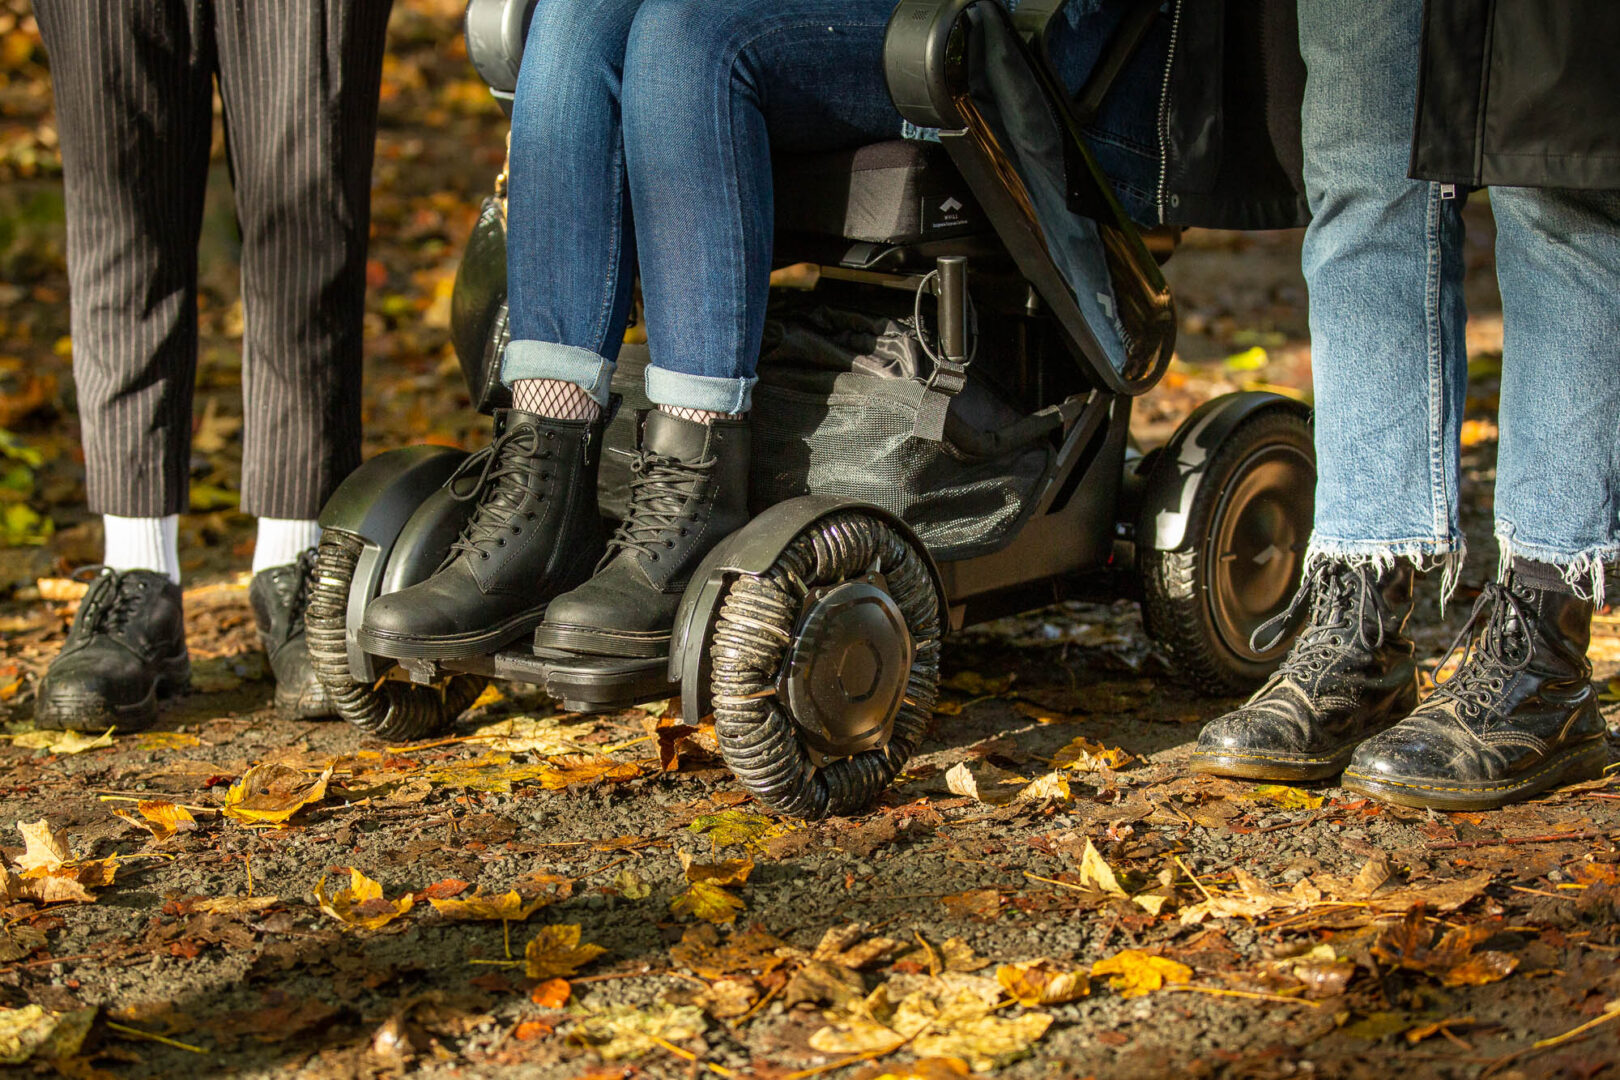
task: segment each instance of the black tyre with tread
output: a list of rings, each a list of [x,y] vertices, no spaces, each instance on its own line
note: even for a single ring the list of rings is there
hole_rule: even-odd
[[[435,686],[425,686],[387,677],[374,683],[352,680],[346,642],[346,620],[354,572],[365,542],[349,533],[329,528],[323,535],[306,613],[306,634],[311,662],[335,710],[344,719],[376,738],[391,740],[421,739],[442,733],[479,697],[488,681],[481,676],[455,675]]]
[[[1249,693],[1273,671],[1293,641],[1292,630],[1262,655],[1249,647],[1249,631],[1284,607],[1298,586],[1311,521],[1315,474],[1314,442],[1308,421],[1293,409],[1271,408],[1244,420],[1215,451],[1190,508],[1186,544],[1179,550],[1141,550],[1138,559],[1143,589],[1143,612],[1146,629],[1199,690],[1216,695]],[[1158,458],[1149,477],[1148,484],[1175,482],[1176,462]]]

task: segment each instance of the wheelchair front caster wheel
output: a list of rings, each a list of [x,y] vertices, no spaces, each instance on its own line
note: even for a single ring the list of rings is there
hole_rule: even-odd
[[[717,740],[724,759],[746,789],[769,811],[809,819],[867,811],[911,756],[923,734],[938,690],[941,639],[941,601],[924,556],[890,524],[860,511],[842,511],[807,524],[762,574],[737,574],[725,588],[709,645],[710,685]]]
[[[388,740],[408,740],[434,736],[446,730],[481,694],[487,682],[486,678],[458,673],[430,686],[387,677],[371,682],[354,681],[346,644],[346,621],[356,565],[364,544],[360,538],[337,529],[329,529],[323,534],[306,612],[306,637],[312,665],[338,715],[374,737]]]

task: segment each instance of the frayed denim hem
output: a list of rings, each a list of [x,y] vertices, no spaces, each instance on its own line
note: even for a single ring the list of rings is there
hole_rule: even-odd
[[[1419,573],[1441,572],[1441,612],[1457,588],[1467,552],[1466,541],[1461,537],[1451,540],[1347,541],[1313,535],[1306,552],[1304,572],[1307,577],[1317,563],[1325,561],[1341,562],[1354,566],[1369,565],[1382,572],[1393,568],[1400,559],[1409,562]]]
[[[1515,539],[1513,525],[1499,521],[1495,534],[1499,547],[1498,580],[1504,580],[1515,557],[1559,567],[1562,577],[1579,599],[1592,601],[1596,608],[1604,607],[1607,565],[1620,565],[1620,540],[1595,545],[1573,553]]]

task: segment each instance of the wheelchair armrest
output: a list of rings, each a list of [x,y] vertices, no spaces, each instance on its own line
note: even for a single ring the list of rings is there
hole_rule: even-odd
[[[464,17],[464,31],[468,56],[479,75],[489,86],[494,96],[508,114],[516,87],[528,24],[538,0],[469,0]]]

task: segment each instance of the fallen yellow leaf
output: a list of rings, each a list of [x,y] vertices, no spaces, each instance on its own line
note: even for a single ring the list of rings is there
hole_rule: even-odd
[[[114,728],[110,728],[100,735],[92,735],[73,730],[45,730],[29,732],[12,736],[13,746],[47,750],[50,754],[73,755],[100,748],[109,748],[114,745],[112,734]]]
[[[617,1005],[584,1017],[573,1029],[570,1039],[593,1050],[608,1061],[636,1057],[665,1043],[679,1044],[702,1034],[707,1022],[702,1009],[697,1006],[660,1004],[643,1010],[631,1005]]]
[[[405,914],[412,908],[414,901],[408,892],[395,901],[384,900],[381,884],[356,869],[350,868],[350,885],[329,895],[325,890],[326,878],[323,876],[313,893],[321,910],[347,927],[374,930]]]
[[[136,812],[114,807],[113,813],[128,822],[151,833],[155,841],[161,842],[169,839],[177,833],[194,831],[198,827],[195,818],[188,810],[171,802],[152,800],[144,800],[137,803]]]
[[[17,827],[25,842],[25,852],[14,859],[17,867],[26,873],[33,871],[53,872],[72,859],[65,832],[53,830],[45,819],[32,823],[17,822]]]
[[[1159,989],[1167,983],[1188,983],[1193,972],[1185,965],[1135,949],[1127,949],[1111,957],[1095,962],[1091,970],[1091,976],[1111,975],[1110,986],[1126,998],[1142,996]]]
[[[1058,1004],[1072,1001],[1090,994],[1089,978],[1084,971],[1065,971],[1047,959],[1000,966],[996,972],[997,982],[1011,997],[1026,1007]]]
[[[99,1010],[89,1008],[60,1013],[47,1010],[36,1004],[28,1004],[18,1009],[0,1008],[0,1065],[16,1065],[24,1063],[35,1057],[49,1061],[77,1056]]]
[[[157,751],[189,748],[201,745],[201,740],[195,735],[187,733],[157,731],[159,732],[145,732],[137,736],[135,747],[140,751]]]
[[[689,854],[683,851],[679,855],[687,881],[694,884],[703,883],[718,886],[740,885],[745,883],[755,864],[751,858],[735,860],[727,860],[712,864],[695,863]]]
[[[1260,785],[1240,797],[1255,801],[1268,801],[1285,810],[1313,810],[1321,806],[1324,801],[1324,796],[1313,796],[1300,789],[1284,785]]]
[[[516,716],[479,727],[467,740],[486,742],[491,750],[512,754],[533,753],[548,756],[587,752],[587,747],[577,740],[590,733],[598,726],[594,720],[564,726],[554,717],[536,719],[528,716]]]
[[[283,824],[302,808],[320,802],[325,796],[332,770],[329,766],[311,783],[301,770],[279,763],[265,763],[252,767],[228,789],[223,810],[225,816],[250,824]]]
[[[1131,755],[1119,748],[1110,748],[1082,737],[1076,737],[1058,751],[1052,761],[1053,767],[1078,771],[1095,771],[1105,769],[1118,769],[1132,760]]]
[[[745,909],[744,902],[720,886],[705,882],[693,882],[682,892],[673,897],[670,904],[671,913],[678,915],[690,915],[717,924],[733,922],[739,913]]]
[[[515,890],[496,896],[484,896],[481,891],[466,899],[441,899],[429,897],[429,902],[435,910],[449,918],[466,921],[479,920],[504,921],[524,921],[540,908],[549,904],[553,898],[547,894],[526,902]]]
[[[555,924],[544,927],[527,945],[525,951],[526,974],[530,978],[540,980],[571,977],[578,968],[590,962],[607,951],[604,947],[591,943],[581,944],[581,927],[577,924]]]

